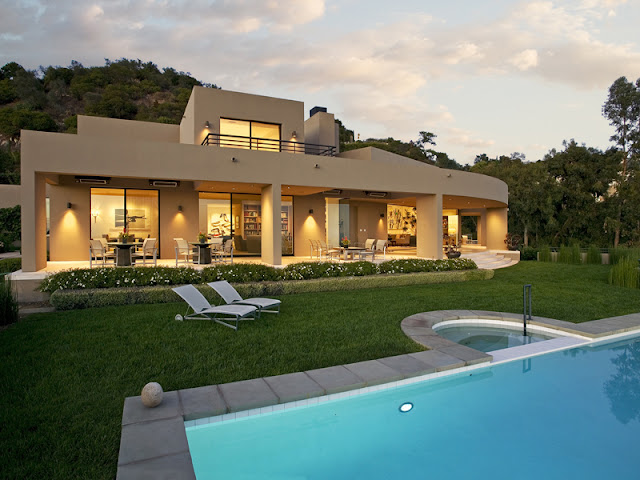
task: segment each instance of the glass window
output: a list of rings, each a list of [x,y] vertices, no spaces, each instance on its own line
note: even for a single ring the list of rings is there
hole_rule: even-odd
[[[214,237],[224,237],[231,238],[232,234],[231,195],[223,193],[200,193],[199,198],[200,205],[199,212],[199,231]]]
[[[90,218],[91,226],[90,233],[92,239],[104,238],[111,240],[117,240],[118,235],[126,229],[130,235],[134,236],[136,240],[141,241],[145,238],[157,238],[159,243],[159,237],[158,190],[150,190],[120,189],[108,188],[91,188],[91,201]]]
[[[239,120],[220,118],[220,146],[246,149],[280,151],[280,125],[267,123]]]

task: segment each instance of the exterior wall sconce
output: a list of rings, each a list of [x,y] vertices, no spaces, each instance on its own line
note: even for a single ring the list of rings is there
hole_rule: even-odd
[[[316,163],[314,166],[314,168],[318,169],[319,168],[320,168],[319,164]]]
[[[382,212],[380,215],[380,218],[384,218],[385,216],[384,212],[383,214]]]
[[[313,209],[309,209],[309,215],[311,215],[315,212],[314,211]]]
[[[72,204],[73,203],[69,202],[67,204],[67,209],[71,209],[72,208]]]
[[[209,129],[210,127],[210,123],[209,121],[205,121],[204,126],[204,128]]]
[[[232,157],[232,161],[233,163],[237,163],[238,161],[239,160],[235,157]]]
[[[446,177],[451,178],[452,176],[452,174],[450,173],[446,175],[448,176]]]
[[[291,135],[291,137],[295,139],[296,137],[297,139],[297,132],[294,130]]]
[[[184,206],[180,205],[178,207],[178,212],[182,213],[183,211],[183,207]]]

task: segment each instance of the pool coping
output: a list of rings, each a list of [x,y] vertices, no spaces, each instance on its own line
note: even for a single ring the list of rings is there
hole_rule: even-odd
[[[529,324],[563,331],[575,337],[564,337],[508,349],[487,354],[452,342],[438,335],[431,327],[443,321],[468,319],[522,321],[522,316],[511,313],[471,310],[441,310],[420,313],[406,317],[401,323],[402,331],[413,340],[430,349],[425,351],[300,372],[223,384],[165,392],[162,404],[155,408],[144,407],[139,396],[126,398],[123,406],[122,426],[117,475],[118,480],[149,478],[195,479],[185,430],[186,424],[195,426],[202,422],[233,420],[255,414],[271,413],[280,410],[313,404],[386,388],[394,388],[402,385],[466,370],[586,344],[605,337],[624,334],[640,329],[640,313],[602,319],[578,324],[542,317],[534,316]]]

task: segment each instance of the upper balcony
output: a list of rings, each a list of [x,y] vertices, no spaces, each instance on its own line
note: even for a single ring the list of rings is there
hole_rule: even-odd
[[[200,145],[210,145],[222,147],[281,152],[298,153],[323,156],[336,156],[336,146],[331,146],[291,141],[262,138],[231,135],[225,135],[214,133],[208,133]]]

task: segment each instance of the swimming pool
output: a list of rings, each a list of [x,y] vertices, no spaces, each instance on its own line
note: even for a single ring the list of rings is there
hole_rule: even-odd
[[[230,478],[239,479],[289,479],[490,478],[495,479],[636,478],[640,467],[637,445],[640,434],[640,341],[636,338],[602,346],[577,348],[479,369],[453,376],[276,413],[187,428],[187,436],[197,480]],[[414,407],[408,413],[400,413],[399,406],[410,401]]]

